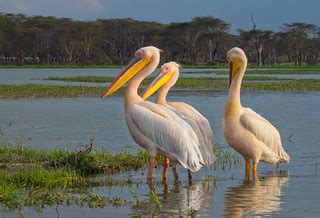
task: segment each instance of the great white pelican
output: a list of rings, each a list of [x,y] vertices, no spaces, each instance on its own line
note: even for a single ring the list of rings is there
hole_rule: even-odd
[[[207,119],[192,106],[183,102],[167,102],[166,98],[170,88],[174,86],[177,81],[179,77],[179,71],[180,65],[175,62],[168,62],[163,65],[158,75],[145,91],[141,97],[145,100],[148,98],[159,89],[155,102],[158,104],[162,105],[175,112],[191,126],[197,135],[199,139],[199,148],[204,161],[204,165],[212,165],[216,161],[216,157],[213,153],[213,132]],[[176,167],[176,163],[173,163],[173,172],[176,179],[177,179]],[[192,178],[189,170],[189,178]]]
[[[146,149],[150,156],[149,163],[149,168],[147,176],[147,180],[152,180],[152,176],[155,163],[155,156],[159,154],[164,156],[164,166],[162,176],[166,177],[170,159],[178,162],[185,168],[194,172],[199,170],[204,162],[198,145],[198,138],[194,131],[187,122],[182,119],[175,113],[164,106],[143,100],[137,93],[138,88],[143,79],[153,72],[159,64],[160,56],[160,50],[152,46],[147,46],[136,51],[134,57],[128,65],[122,71],[119,75],[105,90],[102,95],[102,98],[110,95],[116,91],[126,83],[128,82],[124,95],[125,119],[130,133],[135,142],[145,149]]]
[[[250,160],[252,160],[252,173],[255,181],[257,177],[257,165],[260,161],[273,164],[282,163],[289,163],[290,158],[282,146],[280,134],[276,128],[267,120],[249,108],[242,107],[240,99],[240,92],[242,80],[247,66],[247,57],[242,49],[236,47],[229,50],[227,54],[227,59],[230,65],[229,84],[230,87],[228,96],[224,111],[223,122],[223,126],[224,136],[228,144],[243,156],[245,160],[245,175],[246,180],[250,180]]]

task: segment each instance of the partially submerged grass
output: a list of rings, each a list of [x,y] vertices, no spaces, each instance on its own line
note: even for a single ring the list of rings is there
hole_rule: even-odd
[[[98,151],[80,156],[75,152],[71,152],[63,150],[45,150],[29,148],[18,145],[13,146],[1,145],[0,150],[0,203],[11,209],[19,208],[27,206],[40,210],[47,205],[56,205],[63,204],[67,206],[73,205],[95,207],[103,207],[108,205],[119,206],[131,204],[135,203],[126,199],[116,198],[110,198],[90,192],[86,192],[83,194],[78,194],[74,189],[85,189],[86,187],[99,186],[127,185],[131,186],[133,182],[130,177],[127,179],[114,179],[111,173],[124,171],[141,169],[147,166],[148,162],[148,154],[144,151],[140,150],[135,154],[124,152],[113,154],[107,151]],[[222,151],[219,147],[215,147],[214,151],[218,158],[216,166],[224,170],[231,167],[237,163],[237,156],[233,153],[229,151]],[[151,201],[161,207],[161,203],[152,192],[150,196]],[[162,165],[162,157],[157,157],[157,165]],[[102,172],[108,175],[101,177]],[[96,174],[97,178],[93,178],[92,174]]]
[[[72,82],[81,82],[98,83],[106,83],[111,82],[115,79],[114,77],[110,77],[94,76],[78,76],[74,77],[49,77],[41,80],[55,81]]]
[[[5,99],[29,99],[42,98],[55,97],[53,98],[67,97],[71,98],[78,97],[87,97],[96,96],[96,97],[100,96],[103,90],[103,87],[88,87],[84,86],[62,85],[63,86],[58,85],[54,85],[32,84],[27,84],[23,85],[0,85],[0,98]]]
[[[49,168],[61,168],[75,170],[82,174],[88,174],[105,172],[106,173],[113,173],[122,171],[135,170],[142,168],[148,163],[148,156],[145,151],[141,150],[134,154],[127,152],[122,152],[114,154],[107,151],[102,151],[92,152],[86,155],[80,156],[74,151],[52,150],[45,150],[29,148],[17,145],[15,146],[9,146],[5,145],[0,147],[0,165],[8,167],[13,167],[18,168],[21,166],[36,164]]]
[[[100,97],[105,87],[82,86],[64,85],[25,84],[27,85],[0,85],[0,99],[26,99],[49,98],[58,98],[95,97]],[[242,84],[242,90],[280,91],[292,91],[296,92],[307,91],[320,91],[320,79],[289,79],[262,77],[247,77]],[[173,90],[178,89],[199,89],[222,90],[228,90],[228,79],[222,78],[207,78],[197,77],[195,78],[180,78],[175,85]],[[150,78],[143,82],[142,87],[150,84],[151,80]],[[94,77],[95,82],[105,82],[108,78],[101,80]],[[119,89],[118,93],[123,93],[123,89]],[[85,81],[88,79],[82,78],[80,79]]]
[[[298,79],[282,78],[263,76],[245,76],[244,81],[242,85],[242,90],[254,90],[277,91],[320,91],[320,79]],[[181,77],[177,82],[174,87],[176,89],[201,89],[224,90],[228,89],[228,78],[213,78],[197,77],[193,78]],[[113,81],[112,77],[85,76],[86,77],[62,78],[50,78],[56,80],[82,82],[90,82],[101,83]],[[144,80],[142,86],[149,85],[154,78],[148,78]]]

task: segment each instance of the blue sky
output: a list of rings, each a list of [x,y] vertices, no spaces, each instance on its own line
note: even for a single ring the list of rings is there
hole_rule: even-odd
[[[282,23],[289,22],[306,22],[320,25],[320,0],[222,0],[218,1],[214,0],[0,0],[0,12],[11,13],[23,13],[29,15],[39,15],[65,17],[82,20],[94,20],[98,18],[122,18],[131,17],[140,20],[157,21],[163,23],[167,23],[181,21],[187,21],[196,16],[212,16],[223,19],[230,23],[232,31],[241,28],[247,29],[251,27],[250,18],[251,14],[253,15],[258,28],[267,29],[278,30]]]

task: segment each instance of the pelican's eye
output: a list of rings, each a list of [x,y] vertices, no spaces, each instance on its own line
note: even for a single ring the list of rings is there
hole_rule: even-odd
[[[169,71],[169,67],[165,67],[163,70],[164,73],[168,73]]]
[[[141,51],[137,51],[135,55],[138,57],[143,57],[143,52]]]

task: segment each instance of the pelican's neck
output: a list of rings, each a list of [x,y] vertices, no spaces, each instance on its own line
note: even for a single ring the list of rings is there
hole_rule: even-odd
[[[229,93],[227,101],[226,111],[230,112],[231,111],[238,111],[241,107],[240,93],[243,76],[244,76],[247,65],[247,63],[245,62],[241,64],[241,65],[236,73],[236,75],[233,80],[230,86]]]
[[[171,87],[171,86],[167,83],[161,87],[158,92],[155,102],[159,104],[165,104],[166,102],[166,98],[169,91]]]
[[[152,59],[152,60],[148,65],[134,76],[129,82],[125,90],[125,107],[132,104],[138,104],[142,102],[143,100],[138,94],[138,90],[139,86],[143,80],[144,79],[155,70],[158,65],[159,61],[159,57],[156,57]]]

